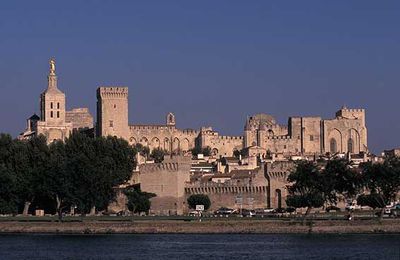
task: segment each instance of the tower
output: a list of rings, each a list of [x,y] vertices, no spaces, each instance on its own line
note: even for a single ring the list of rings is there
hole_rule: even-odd
[[[128,87],[99,87],[97,90],[97,136],[115,136],[129,140],[128,112]]]
[[[66,108],[66,103],[65,94],[59,89],[57,84],[56,65],[54,58],[49,61],[50,68],[49,69],[47,89],[41,94],[40,99],[40,106],[41,116],[40,121],[37,122],[37,135],[41,134],[45,135],[49,143],[55,140],[63,140],[69,136],[72,129],[72,124],[65,121]]]
[[[56,70],[55,65],[55,61],[52,57],[49,62],[50,64],[50,68],[48,77],[48,84],[47,88],[41,95],[40,109],[41,111],[41,121],[45,121],[49,125],[61,125],[65,123],[65,94],[58,89],[57,82]]]
[[[169,126],[175,126],[176,124],[175,116],[174,114],[170,112],[170,113],[167,114],[166,119],[166,125]]]

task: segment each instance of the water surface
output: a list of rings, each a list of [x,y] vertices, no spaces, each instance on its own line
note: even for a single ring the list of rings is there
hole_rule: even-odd
[[[12,234],[8,235],[0,235],[0,259],[7,259],[152,259],[305,259],[400,259],[400,235],[363,234],[345,235],[321,235],[317,234],[307,235],[283,234],[276,235],[272,234],[209,234],[145,234],[123,235],[119,234],[111,235],[65,235],[43,234]]]

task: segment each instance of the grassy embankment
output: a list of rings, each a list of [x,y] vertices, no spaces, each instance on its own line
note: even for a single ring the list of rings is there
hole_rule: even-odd
[[[396,233],[400,234],[400,219],[385,219],[381,221],[371,216],[360,216],[353,221],[344,220],[342,215],[321,215],[303,222],[301,218],[288,217],[270,218],[211,217],[203,218],[201,222],[195,217],[180,216],[156,217],[139,217],[101,216],[73,217],[65,217],[64,222],[58,222],[56,217],[0,217],[0,233],[69,233],[84,234],[139,233]]]

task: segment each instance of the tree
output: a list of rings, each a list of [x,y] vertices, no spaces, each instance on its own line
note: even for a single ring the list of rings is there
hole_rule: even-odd
[[[148,212],[149,211],[151,206],[151,201],[149,200],[157,195],[153,193],[142,192],[140,189],[136,189],[130,188],[132,189],[128,189],[124,192],[127,197],[128,200],[126,206],[127,204],[128,209],[134,213]]]
[[[341,195],[347,198],[354,198],[359,192],[362,187],[362,183],[361,174],[358,173],[358,171],[350,167],[350,163],[346,160],[342,159],[334,159],[328,161],[322,173],[322,179],[323,183],[324,193],[326,197],[325,200],[332,204],[337,204],[338,196]]]
[[[44,181],[45,177],[44,173],[46,169],[50,154],[46,138],[42,135],[41,135],[30,138],[29,140],[25,141],[14,140],[14,148],[15,146],[14,154],[15,172],[17,176],[18,186],[18,194],[20,199],[24,204],[23,215],[27,215],[30,207],[36,196],[45,193]]]
[[[203,154],[205,156],[210,156],[211,154],[211,148],[207,146],[208,147],[203,148],[199,147],[196,147],[192,149],[191,150],[193,156],[197,156],[199,154]]]
[[[4,164],[0,164],[0,214],[13,214],[17,213],[18,209],[18,199],[16,191],[17,183],[15,174],[5,167]]]
[[[14,169],[13,151],[14,145],[13,141],[11,136],[6,134],[0,134],[0,213],[3,214],[17,213],[18,207],[17,187],[16,186],[17,182],[16,175]]]
[[[103,209],[107,207],[110,201],[114,200],[116,196],[116,190],[115,188],[129,180],[132,175],[132,172],[135,166],[135,151],[125,140],[114,137],[103,137],[91,138],[79,133],[75,133],[66,140],[67,168],[68,174],[72,175],[73,188],[73,197],[74,203],[82,213],[98,208]]]
[[[154,163],[159,163],[163,162],[164,158],[165,154],[166,156],[166,151],[160,148],[156,148],[154,149],[153,149],[150,155],[150,157],[156,162]]]
[[[56,206],[56,211],[58,215],[59,221],[62,221],[62,215],[64,210],[72,205],[74,200],[74,185],[72,175],[67,169],[67,158],[66,150],[64,142],[60,141],[56,141],[51,144],[49,148],[50,152],[49,160],[46,171],[45,185],[45,193],[55,202]]]
[[[136,153],[138,153],[142,156],[146,158],[150,155],[150,151],[149,147],[145,146],[141,145],[143,144],[138,143],[136,144],[135,144],[133,148],[136,155]]]
[[[188,206],[189,204],[189,208],[194,209],[196,208],[196,205],[204,205],[204,209],[207,210],[210,208],[211,204],[211,202],[208,196],[204,194],[193,194],[195,195],[191,195],[187,200]]]
[[[325,201],[324,196],[323,177],[317,166],[313,162],[305,161],[299,161],[295,170],[290,173],[287,180],[292,184],[288,186],[288,190],[289,194],[287,197],[286,204],[291,207],[297,208],[301,208],[306,207],[307,209],[304,218],[308,215],[312,208],[317,208],[323,206]]]
[[[233,153],[234,157],[239,158],[240,158],[241,155],[242,157],[245,156],[245,152],[243,148],[242,150],[234,150]]]
[[[357,200],[361,205],[365,205],[370,206],[373,208],[381,208],[380,216],[382,219],[385,206],[389,204],[395,200],[396,196],[400,189],[400,157],[387,157],[383,163],[376,163],[368,162],[362,166],[363,182],[365,188],[369,190],[371,194],[362,196]]]

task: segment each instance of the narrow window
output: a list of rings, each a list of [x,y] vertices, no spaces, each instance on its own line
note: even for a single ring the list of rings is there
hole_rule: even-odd
[[[310,135],[310,141],[314,141],[314,136],[312,135]]]
[[[57,103],[57,109],[60,109],[60,103]]]
[[[53,118],[53,111],[50,112],[50,117]]]
[[[57,111],[57,118],[60,118],[60,113],[61,112]]]
[[[53,109],[53,102],[50,103],[50,108]]]
[[[337,152],[337,143],[335,139],[333,137],[330,141],[330,152],[333,154]]]
[[[352,138],[349,138],[348,143],[348,152],[350,153],[354,153],[354,143]]]
[[[116,104],[114,104],[114,110],[116,108]]]
[[[111,119],[109,122],[109,126],[112,127],[113,127],[113,121]]]

